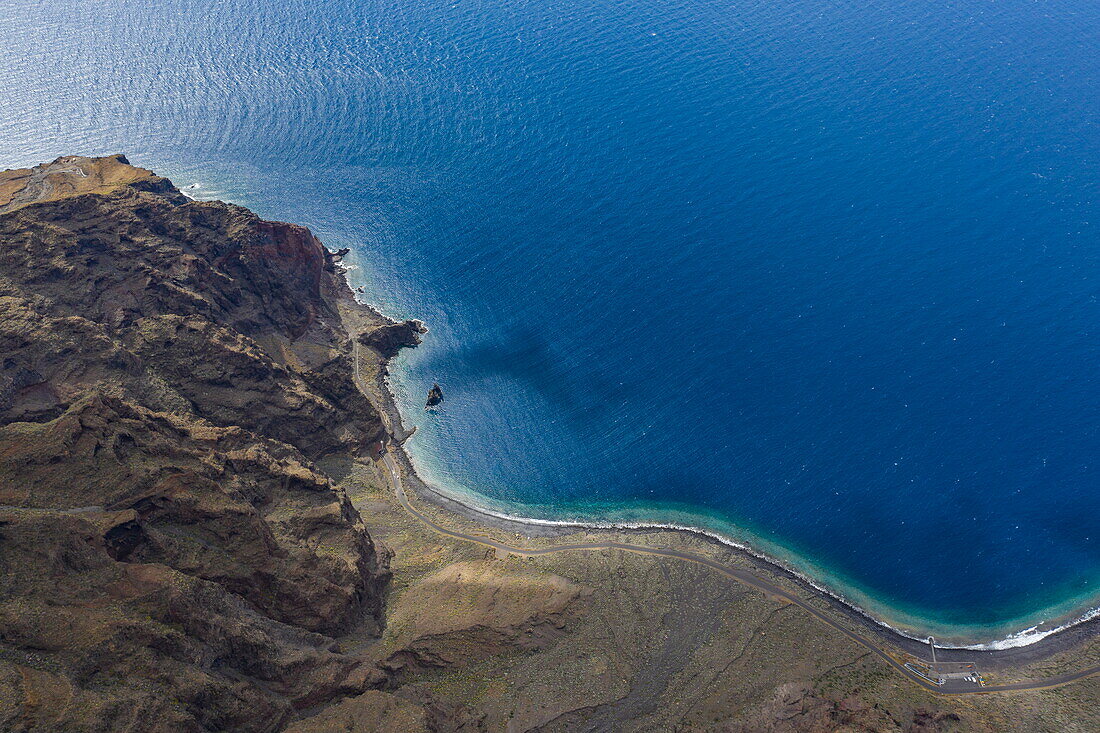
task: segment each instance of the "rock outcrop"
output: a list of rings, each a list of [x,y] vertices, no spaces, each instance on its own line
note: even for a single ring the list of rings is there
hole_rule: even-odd
[[[440,404],[444,401],[443,391],[437,382],[433,387],[429,390],[426,403],[426,409],[434,407]]]
[[[352,382],[351,341],[334,303],[351,294],[323,245],[303,227],[262,220],[241,206],[188,200],[168,182],[115,156],[99,159],[67,157],[34,169],[0,174],[0,699],[0,730],[278,730],[299,710],[366,689],[377,672],[337,650],[334,635],[379,625],[388,564],[347,497],[311,464],[319,455],[365,453],[385,438],[381,417]],[[387,355],[414,342],[415,328],[398,324],[373,337]]]
[[[375,350],[382,358],[389,359],[396,355],[401,348],[418,346],[421,342],[421,335],[427,333],[427,329],[422,322],[415,320],[406,321],[385,325],[364,333],[359,338],[359,342],[364,345]]]

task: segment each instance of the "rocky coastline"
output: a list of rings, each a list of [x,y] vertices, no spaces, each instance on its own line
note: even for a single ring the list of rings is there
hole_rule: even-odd
[[[387,362],[428,331],[419,321],[394,321],[356,299],[339,259],[303,226],[263,220],[241,206],[187,199],[172,183],[117,156],[67,157],[0,177],[0,731],[243,731],[890,730],[997,730],[1025,718],[1035,730],[1072,721],[1098,722],[1077,703],[1098,688],[1088,679],[1025,706],[989,696],[957,702],[915,687],[845,637],[788,602],[685,563],[610,550],[538,556],[501,552],[501,543],[541,549],[594,538],[682,549],[768,579],[886,646],[900,659],[918,660],[925,651],[768,561],[696,533],[655,528],[609,529],[532,524],[494,516],[446,497],[420,481],[402,444],[410,437],[387,384]],[[1093,621],[1020,649],[975,654],[1006,680],[1079,668],[1100,658]],[[498,544],[461,542],[412,518],[393,497],[384,458],[395,460],[409,494],[436,521]]]
[[[378,684],[378,670],[340,652],[335,638],[357,628],[381,628],[389,559],[343,491],[316,469],[315,460],[327,455],[376,456],[387,436],[381,418],[352,382],[349,336],[333,304],[332,293],[347,289],[333,255],[304,227],[263,220],[239,206],[188,200],[165,179],[114,156],[97,159],[66,157],[31,170],[0,173],[0,614],[0,699],[29,701],[0,728],[114,730],[150,718],[163,730],[274,730],[302,710]],[[410,343],[397,326],[386,326],[385,342]]]

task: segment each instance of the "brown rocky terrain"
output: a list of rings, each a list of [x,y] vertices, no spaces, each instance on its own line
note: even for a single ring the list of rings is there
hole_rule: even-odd
[[[369,675],[359,660],[339,654],[332,637],[353,628],[378,629],[388,572],[385,551],[377,547],[345,494],[311,466],[317,455],[376,453],[385,437],[379,415],[351,381],[350,340],[331,302],[346,287],[329,252],[304,227],[264,221],[239,206],[189,201],[167,181],[115,157],[94,160],[72,157],[0,178],[0,593],[0,729],[275,730],[298,710],[365,687]]]
[[[391,321],[356,303],[334,255],[303,227],[263,220],[236,205],[188,200],[167,181],[116,156],[96,159],[69,157],[32,169],[0,173],[0,731],[294,731],[298,733],[550,731],[1100,731],[1097,677],[1052,689],[952,698],[917,687],[868,651],[800,608],[687,561],[608,549],[517,556],[468,541],[482,536],[513,547],[581,546],[597,536],[579,530],[569,536],[483,522],[413,495],[418,510],[467,537],[435,531],[398,503],[386,463],[405,434],[383,387],[387,359],[421,341],[422,323]],[[1100,662],[1100,642],[1083,635],[1078,645],[987,670],[994,680],[1039,679]],[[759,574],[771,572],[751,558],[693,536],[653,532],[619,537],[626,542],[676,546]],[[409,487],[417,484],[406,462],[399,465]]]

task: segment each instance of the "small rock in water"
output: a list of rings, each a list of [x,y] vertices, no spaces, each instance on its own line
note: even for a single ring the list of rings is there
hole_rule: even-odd
[[[431,408],[443,402],[444,400],[443,393],[438,383],[435,383],[431,389],[429,390],[426,405],[426,409]]]

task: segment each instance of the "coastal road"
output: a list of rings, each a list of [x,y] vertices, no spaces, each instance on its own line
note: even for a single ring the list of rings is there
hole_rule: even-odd
[[[472,535],[442,526],[415,508],[406,495],[394,455],[387,446],[382,455],[392,487],[399,502],[408,513],[439,534],[519,556],[535,557],[560,552],[619,550],[645,556],[675,559],[707,567],[727,577],[764,593],[791,603],[871,652],[908,680],[934,693],[949,695],[975,694],[1049,689],[1069,684],[1100,673],[1100,665],[1039,680],[984,686],[962,680],[949,680],[943,685],[938,685],[905,666],[903,662],[873,640],[848,628],[827,613],[811,605],[801,597],[774,583],[742,569],[728,566],[710,558],[687,551],[614,542],[564,544],[543,548],[526,548],[516,547],[479,535]],[[358,339],[353,339],[354,380],[364,394],[369,395],[360,380]],[[380,410],[387,432],[392,433],[389,417],[385,410]]]
[[[793,593],[765,579],[738,568],[728,566],[707,557],[686,551],[612,542],[565,544],[544,548],[525,548],[515,547],[481,536],[472,535],[441,526],[414,507],[406,495],[393,454],[388,449],[382,456],[397,498],[405,510],[434,531],[451,538],[474,543],[496,550],[521,556],[532,557],[562,552],[618,550],[646,556],[676,559],[707,567],[727,577],[771,596],[780,598],[798,607],[876,655],[897,672],[912,682],[930,691],[941,694],[956,695],[1049,689],[1071,683],[1100,673],[1100,665],[1039,680],[996,685],[981,686],[960,680],[950,680],[943,686],[928,681],[909,669],[889,652],[874,641],[850,629]]]

